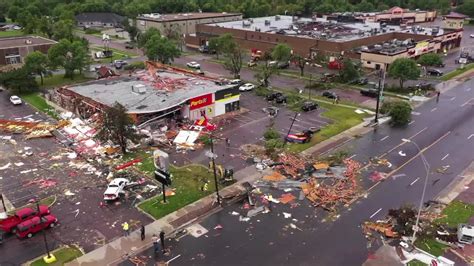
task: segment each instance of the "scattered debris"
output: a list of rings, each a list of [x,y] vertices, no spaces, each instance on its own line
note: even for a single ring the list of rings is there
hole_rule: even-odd
[[[284,219],[285,217],[287,219],[292,217],[293,216],[289,213],[283,212]]]

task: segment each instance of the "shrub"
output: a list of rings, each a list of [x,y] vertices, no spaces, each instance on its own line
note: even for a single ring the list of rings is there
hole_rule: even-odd
[[[263,137],[264,135],[265,140],[279,139],[280,138],[280,134],[279,133],[275,128],[271,127],[270,127],[265,131]]]
[[[87,28],[86,30],[85,28],[85,33],[88,34],[100,34],[101,32],[100,30],[92,28]]]
[[[410,105],[407,102],[403,101],[398,101],[392,103],[388,113],[391,117],[391,124],[395,126],[401,126],[405,125],[409,123],[411,119],[411,113],[412,109]]]
[[[270,94],[271,90],[265,87],[260,86],[255,89],[255,92],[258,97],[259,96],[264,96],[264,97]]]
[[[388,114],[394,103],[394,101],[385,101],[381,107],[380,109],[380,113],[383,114]]]

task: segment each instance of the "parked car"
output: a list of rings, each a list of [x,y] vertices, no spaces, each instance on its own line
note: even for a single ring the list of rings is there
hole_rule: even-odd
[[[114,60],[113,64],[116,69],[119,69],[128,64],[126,61],[122,60]]]
[[[20,99],[18,96],[14,95],[13,94],[10,98],[10,102],[15,105],[21,105],[22,103],[21,97]]]
[[[200,64],[194,61],[190,62],[189,62],[185,65],[187,65],[187,67],[198,69],[200,69]]]
[[[254,89],[255,87],[256,86],[250,83],[247,83],[239,87],[239,91],[249,91]]]
[[[265,113],[269,114],[271,116],[276,116],[278,114],[279,110],[279,108],[272,106],[268,107],[262,108],[262,111]]]
[[[288,134],[285,138],[285,139],[287,142],[296,143],[307,143],[311,140],[313,133],[311,130],[304,130],[303,132],[292,134]]]
[[[272,67],[276,67],[278,63],[278,61],[269,61],[268,64],[268,66]]]
[[[334,81],[337,75],[332,73],[324,73],[320,80],[322,82],[330,82]]]
[[[366,78],[360,78],[358,79],[357,79],[351,82],[351,84],[364,85],[366,85],[368,83],[368,79]]]
[[[470,38],[474,38],[474,34],[470,34]]]
[[[37,208],[24,208],[17,211],[12,215],[7,217],[6,219],[0,220],[0,230],[7,233],[15,233],[17,225],[21,223],[34,217],[39,217],[44,216],[50,214],[50,211],[48,206],[44,205],[40,205],[39,208],[39,213]]]
[[[130,180],[123,178],[114,178],[109,184],[105,192],[104,193],[104,200],[108,201],[111,200],[115,200],[119,198],[122,193],[123,195],[125,187],[130,184]]]
[[[248,62],[247,65],[248,67],[252,67],[257,65],[257,62],[253,60],[252,60]]]
[[[244,83],[239,79],[232,79],[234,80],[230,80],[229,83],[233,85],[243,85]]]
[[[422,83],[418,83],[415,87],[418,89],[428,90],[432,88],[432,84],[425,82],[420,82]]]
[[[214,82],[216,85],[221,85],[219,86],[226,85],[230,84],[230,81],[224,78],[221,78]]]
[[[134,49],[135,47],[135,45],[131,42],[126,42],[125,44],[125,48],[128,49]]]
[[[284,69],[289,68],[290,65],[288,61],[286,62],[278,62],[276,66],[278,69]]]
[[[444,68],[445,66],[445,64],[443,63],[439,63],[441,64],[436,64],[435,66],[440,68]]]
[[[375,98],[379,95],[379,93],[377,89],[367,88],[363,88],[365,89],[361,89],[360,92],[362,95]]]
[[[18,225],[17,228],[16,234],[18,238],[30,238],[36,233],[47,228],[53,228],[56,224],[58,221],[56,217],[52,215],[45,215],[47,216],[37,217],[33,217],[33,218],[23,222]]]
[[[330,99],[334,99],[337,98],[337,94],[333,92],[329,91],[324,91],[322,94],[322,96]]]
[[[279,104],[284,103],[288,102],[287,101],[287,97],[284,95],[282,94],[280,95],[275,98],[275,102]]]
[[[283,96],[283,94],[279,92],[274,92],[266,96],[266,100],[268,101],[272,101],[276,99],[277,97],[282,96]]]
[[[308,102],[304,102],[301,108],[303,111],[307,112],[312,110],[316,110],[319,106],[317,103],[310,101],[306,101]]]
[[[437,69],[428,69],[427,72],[428,75],[435,76],[442,76],[443,74],[443,72],[441,70]]]

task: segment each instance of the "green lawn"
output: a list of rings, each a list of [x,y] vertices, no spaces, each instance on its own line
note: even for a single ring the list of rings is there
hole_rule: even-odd
[[[44,82],[42,86],[40,83],[40,78],[38,77],[36,78],[38,85],[42,88],[53,88],[62,86],[67,85],[85,82],[86,81],[93,80],[77,73],[76,73],[74,77],[75,78],[71,80],[70,78],[65,78],[63,74],[59,74],[50,76],[44,78]]]
[[[106,64],[113,62],[115,60],[120,60],[132,58],[137,56],[138,55],[132,52],[119,50],[117,49],[111,48],[109,49],[113,51],[113,55],[112,58],[94,59],[96,61],[101,63]],[[95,52],[104,50],[100,47],[95,47],[91,48],[91,51]]]
[[[449,247],[431,238],[425,238],[421,237],[415,240],[415,246],[437,257],[443,255],[445,249]]]
[[[71,261],[83,255],[83,254],[79,249],[75,248],[67,247],[63,247],[65,248],[61,248],[53,253],[57,260],[56,262],[49,264],[45,263],[43,259],[44,258],[41,258],[35,261],[30,264],[32,266],[59,266]]]
[[[40,111],[56,119],[59,119],[59,117],[51,106],[47,104],[44,98],[40,96],[39,92],[29,92],[25,93],[22,93],[19,95],[24,101],[33,106]]]
[[[14,30],[10,31],[0,31],[0,38],[3,37],[13,37],[22,36],[26,34],[24,33],[20,30]]]
[[[408,266],[424,266],[428,265],[418,260],[414,259],[415,260],[411,260],[408,264]]]
[[[446,81],[451,79],[465,72],[466,72],[471,69],[474,69],[474,63],[472,63],[465,65],[465,67],[463,69],[459,68],[455,70],[448,73],[441,77],[442,80]]]
[[[474,205],[464,203],[460,201],[455,200],[450,203],[442,212],[446,217],[436,220],[437,223],[447,225],[451,227],[457,228],[458,224],[462,223],[466,223],[469,221],[470,217],[474,216]]]
[[[354,109],[332,104],[322,102],[318,102],[319,106],[327,110],[320,115],[330,119],[334,122],[324,127],[318,132],[314,135],[309,143],[299,144],[292,144],[288,145],[288,149],[293,152],[300,152],[307,149],[312,146],[340,133],[362,122],[364,117],[369,116],[365,114],[359,114],[355,113]]]

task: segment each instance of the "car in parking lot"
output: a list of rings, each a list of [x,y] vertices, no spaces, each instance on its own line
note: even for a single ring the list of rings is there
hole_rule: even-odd
[[[330,99],[336,99],[338,97],[336,93],[329,91],[324,91],[322,94],[322,96]]]
[[[312,110],[316,110],[319,106],[317,103],[310,101],[306,101],[308,102],[304,102],[301,108],[303,111],[307,112]]]
[[[237,79],[232,79],[234,80],[230,80],[229,83],[233,85],[240,85],[238,86],[245,84],[241,81],[243,80]]]
[[[250,60],[247,64],[248,67],[252,67],[257,65],[257,62],[253,60],[251,62]]]
[[[284,62],[278,62],[276,66],[278,69],[284,69],[289,68],[290,65],[288,61]]]
[[[421,82],[415,85],[417,86],[414,86],[418,89],[428,90],[432,88],[432,84],[425,82]]]
[[[266,107],[262,108],[262,111],[267,114],[274,117],[275,116],[278,114],[279,110],[279,108],[278,107],[270,106],[268,107]]]
[[[379,94],[378,90],[370,88],[365,88],[360,90],[361,95],[365,95],[364,96],[376,98]]]
[[[283,94],[279,92],[274,92],[266,96],[266,100],[268,101],[272,101],[274,100],[278,97],[283,96]]]
[[[115,68],[119,69],[123,66],[129,64],[126,61],[122,60],[114,60],[113,65]]]
[[[287,97],[284,95],[282,94],[280,95],[275,98],[275,102],[280,104],[282,103],[286,103],[287,101]]]
[[[125,178],[114,178],[109,184],[105,192],[104,193],[104,200],[108,201],[117,199],[121,196],[120,195],[124,194],[125,187],[130,184],[129,180]]]
[[[10,98],[10,102],[15,105],[21,105],[22,103],[21,97],[20,99],[18,96],[14,95],[13,94]]]
[[[324,73],[320,80],[322,82],[330,82],[334,81],[337,76],[336,74],[332,73]]]
[[[34,217],[21,223],[17,226],[17,229],[16,234],[18,238],[30,238],[36,233],[47,228],[52,228],[57,225],[58,220],[55,216],[51,215],[45,215],[47,216],[38,217]]]
[[[190,62],[189,62],[185,65],[187,65],[187,67],[198,69],[200,69],[200,64],[194,61]]]
[[[239,91],[250,91],[254,89],[255,87],[256,86],[250,83],[245,83],[247,84],[242,85],[239,87]]]
[[[6,219],[0,220],[0,230],[7,233],[15,233],[18,225],[23,222],[37,216],[39,217],[44,216],[50,214],[49,206],[44,205],[39,205],[39,213],[37,207],[32,208],[29,207],[21,209],[17,211],[12,215],[8,216]]]
[[[128,49],[134,49],[135,47],[135,45],[131,42],[126,42],[125,44],[125,48]]]
[[[221,85],[226,85],[230,84],[230,81],[229,80],[224,78],[221,78],[213,82],[217,85],[223,86]]]
[[[438,69],[428,69],[427,72],[428,75],[435,76],[441,76],[443,75],[443,71],[442,71]]]
[[[366,85],[368,82],[368,78],[360,78],[358,79],[354,80],[350,83],[352,84],[361,85]]]
[[[470,38],[474,38],[474,34],[470,34]]]

